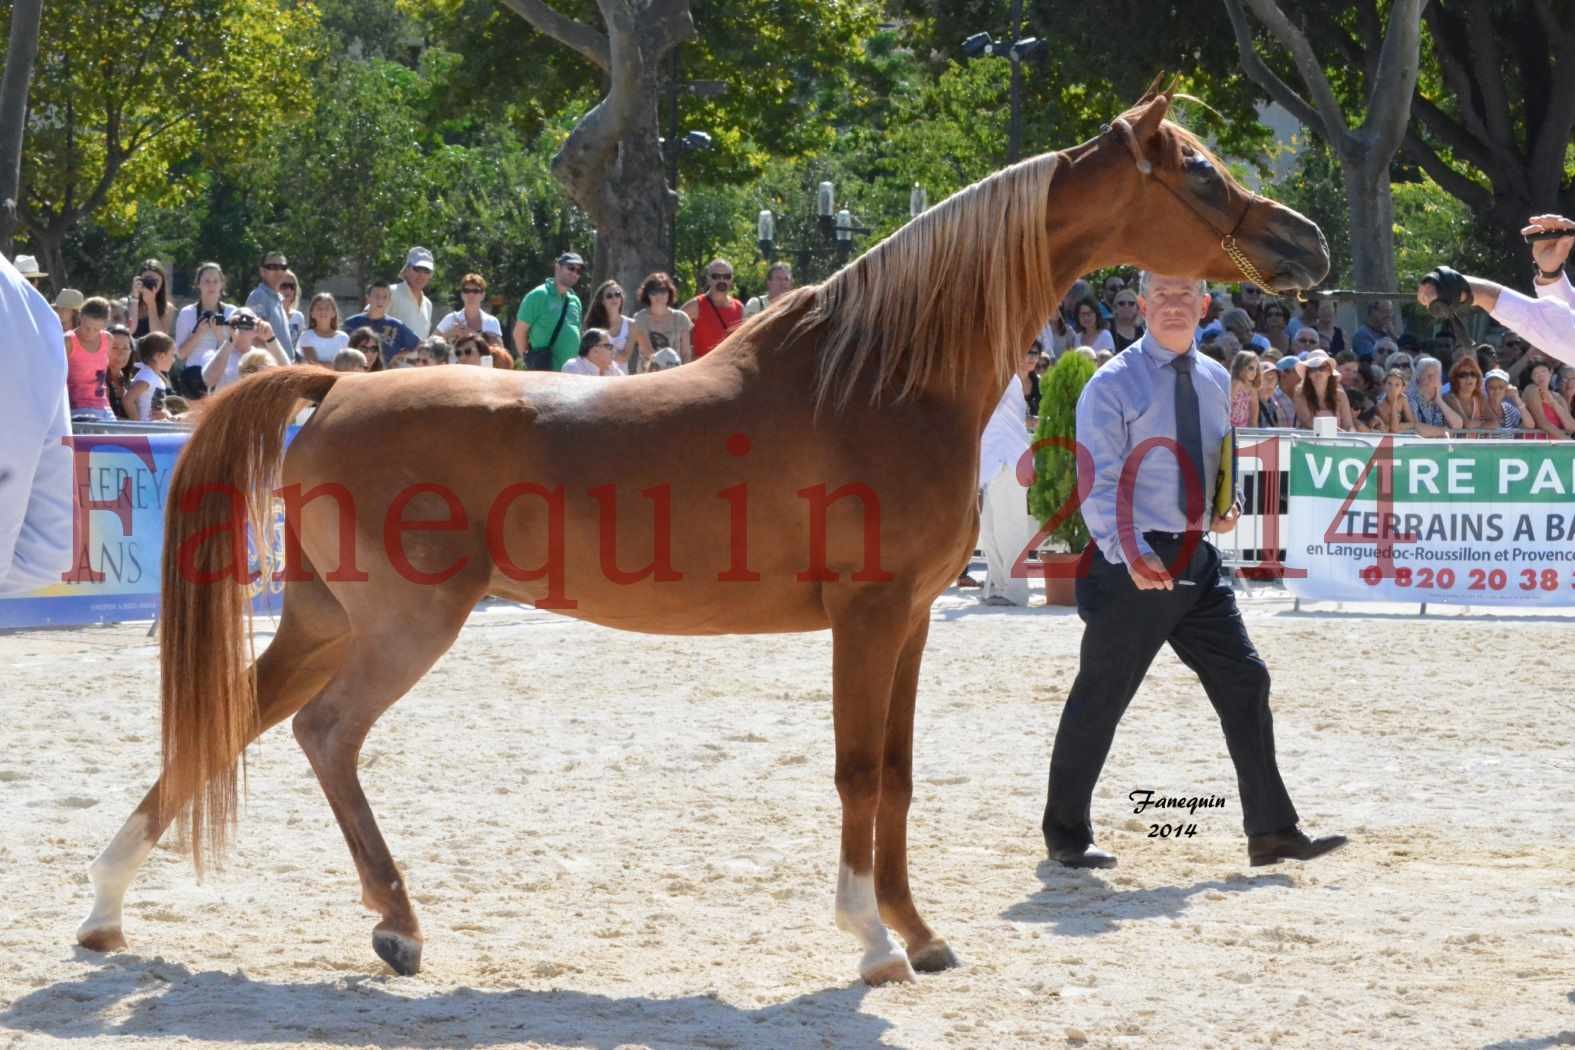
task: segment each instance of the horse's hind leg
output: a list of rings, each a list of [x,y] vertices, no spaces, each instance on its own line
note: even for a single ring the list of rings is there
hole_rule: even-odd
[[[836,784],[842,804],[841,860],[836,893],[837,926],[856,936],[865,950],[859,974],[871,985],[915,979],[906,952],[895,944],[881,918],[872,871],[876,814],[880,799],[886,719],[898,657],[908,633],[908,610],[900,598],[870,590],[842,597],[831,613],[833,632],[833,706],[836,754]]]
[[[362,883],[362,903],[383,918],[374,929],[373,948],[398,974],[409,975],[419,971],[423,940],[401,873],[390,853],[357,776],[359,750],[375,720],[415,684],[452,644],[470,609],[445,608],[439,596],[420,595],[425,608],[389,601],[373,622],[359,622],[345,664],[320,695],[302,709],[292,724],[295,735],[316,773],[345,838]]]
[[[276,637],[256,661],[258,709],[259,718],[255,737],[290,716],[320,690],[342,661],[349,621],[320,581],[290,584]],[[165,811],[159,806],[160,785],[157,781],[89,870],[96,897],[92,911],[77,931],[78,944],[95,951],[111,951],[126,947],[122,926],[123,899],[130,882],[178,811],[178,806]]]
[[[907,818],[912,795],[912,751],[917,683],[929,625],[927,608],[917,619],[898,659],[885,726],[884,753],[875,836],[875,890],[881,918],[904,939],[912,966],[918,971],[935,972],[957,965],[957,959],[943,940],[936,937],[918,913],[909,888],[907,854]]]

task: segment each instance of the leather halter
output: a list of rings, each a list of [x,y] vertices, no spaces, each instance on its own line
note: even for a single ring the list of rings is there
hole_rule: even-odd
[[[1246,201],[1234,224],[1228,232],[1224,232],[1187,197],[1179,193],[1163,180],[1158,183],[1220,238],[1220,248],[1246,280],[1266,290],[1272,290],[1272,286],[1245,254],[1236,239],[1236,235],[1252,208],[1261,198],[1256,194],[1248,193]],[[1101,134],[1112,134],[1132,153],[1138,171],[1145,176],[1152,175],[1152,164],[1143,154],[1129,123],[1122,117],[1101,126]]]

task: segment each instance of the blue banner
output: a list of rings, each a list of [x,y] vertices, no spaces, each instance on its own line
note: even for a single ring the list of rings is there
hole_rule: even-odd
[[[73,566],[60,581],[22,596],[0,599],[0,629],[94,624],[153,618],[158,612],[164,532],[164,507],[173,466],[189,435],[184,433],[80,435],[70,439],[74,452]],[[261,579],[253,588],[255,611],[277,612],[283,583]]]

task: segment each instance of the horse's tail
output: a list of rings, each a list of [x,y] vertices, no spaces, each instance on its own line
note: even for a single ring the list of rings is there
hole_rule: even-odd
[[[264,575],[271,569],[272,495],[280,469],[287,421],[302,398],[318,403],[340,378],[335,372],[313,367],[280,367],[251,376],[200,405],[200,421],[176,462],[166,501],[160,625],[163,769],[159,784],[159,813],[176,817],[178,840],[189,845],[199,874],[206,855],[220,860],[237,815],[237,766],[258,727],[258,709],[251,649],[248,530]]]

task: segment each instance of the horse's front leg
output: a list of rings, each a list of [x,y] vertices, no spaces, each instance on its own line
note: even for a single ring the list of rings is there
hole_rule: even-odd
[[[929,625],[928,608],[917,615],[896,667],[886,720],[883,763],[876,823],[875,854],[875,887],[881,918],[903,938],[913,968],[925,972],[935,972],[956,966],[959,962],[944,940],[935,936],[916,909],[908,883],[907,820],[912,794],[913,742],[917,683]]]

